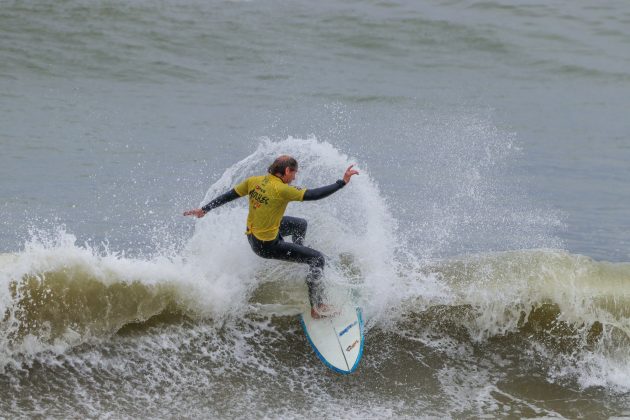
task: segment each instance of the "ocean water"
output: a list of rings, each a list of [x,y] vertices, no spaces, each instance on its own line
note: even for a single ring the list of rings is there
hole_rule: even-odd
[[[304,418],[503,418],[526,417],[604,418],[630,416],[630,118],[630,6],[627,2],[389,1],[143,1],[0,1],[0,418]],[[298,315],[307,303],[303,266],[260,259],[250,251],[244,233],[246,203],[238,199],[198,220],[181,217],[182,211],[205,203],[247,176],[262,173],[277,154],[293,154],[301,164],[296,184],[309,188],[333,183],[351,163],[361,171],[347,187],[323,201],[290,204],[287,213],[310,220],[306,243],[327,255],[325,283],[356,290],[366,318],[366,347],[358,371],[345,377],[328,370],[315,356],[300,328]]]

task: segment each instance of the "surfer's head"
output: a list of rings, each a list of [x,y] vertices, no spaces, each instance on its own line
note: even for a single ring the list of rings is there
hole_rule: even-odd
[[[289,184],[294,180],[298,169],[298,163],[294,157],[287,155],[282,155],[277,157],[273,163],[269,166],[268,171],[269,173],[278,177],[285,183]]]

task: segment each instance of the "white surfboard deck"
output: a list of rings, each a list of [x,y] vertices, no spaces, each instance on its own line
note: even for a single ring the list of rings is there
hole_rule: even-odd
[[[346,374],[352,373],[357,368],[363,352],[364,339],[363,328],[363,319],[361,309],[352,304],[340,307],[338,315],[319,319],[312,319],[310,311],[310,307],[301,314],[301,322],[308,340],[317,355],[326,366],[339,373]]]

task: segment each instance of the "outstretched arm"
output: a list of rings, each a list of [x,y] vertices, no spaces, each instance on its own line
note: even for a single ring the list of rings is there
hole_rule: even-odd
[[[207,212],[215,208],[234,200],[235,199],[240,197],[233,188],[227,192],[217,197],[201,208],[189,210],[183,213],[184,216],[195,216],[199,218],[203,217]]]
[[[307,189],[304,194],[303,201],[309,201],[318,200],[329,196],[340,189],[344,187],[350,180],[353,175],[360,174],[357,170],[352,169],[354,165],[350,165],[347,169],[343,176],[343,180],[338,180],[334,183],[330,185],[314,189]]]
[[[329,196],[345,186],[344,181],[338,180],[334,183],[326,186],[313,189],[308,189],[304,192],[303,201],[310,201],[322,199]]]

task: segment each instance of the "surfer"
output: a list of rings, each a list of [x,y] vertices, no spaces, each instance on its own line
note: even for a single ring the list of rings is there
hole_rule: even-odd
[[[313,189],[303,189],[289,185],[295,179],[298,169],[298,163],[292,156],[281,155],[268,167],[268,174],[250,177],[238,184],[234,188],[215,198],[202,207],[184,212],[184,216],[194,216],[201,218],[211,210],[235,199],[247,195],[249,199],[249,209],[246,234],[252,250],[261,257],[308,264],[309,268],[306,280],[311,308],[312,318],[320,318],[331,314],[331,308],[322,302],[322,288],[321,279],[325,263],[325,257],[321,252],[303,245],[307,228],[307,220],[283,215],[290,201],[307,201],[318,200],[329,196],[345,186],[358,171],[351,165],[346,169],[343,178],[330,185]],[[284,236],[292,236],[292,242],[285,241]]]

